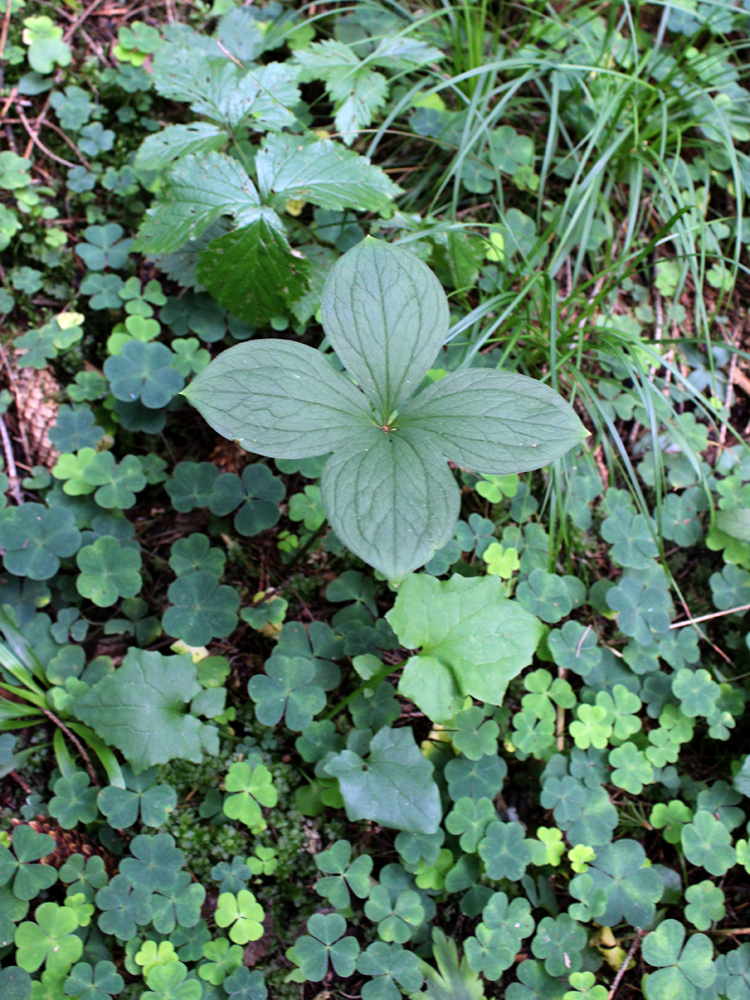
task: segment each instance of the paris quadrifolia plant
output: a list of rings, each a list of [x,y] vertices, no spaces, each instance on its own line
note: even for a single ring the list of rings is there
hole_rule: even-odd
[[[324,353],[288,340],[268,339],[239,344],[220,354],[184,392],[216,431],[258,455],[284,459],[297,459],[330,454],[320,482],[323,507],[333,529],[350,550],[395,582],[426,563],[452,537],[459,514],[461,493],[447,462],[475,473],[501,475],[534,470],[561,456],[588,434],[570,405],[548,386],[525,376],[495,369],[473,368],[455,371],[422,388],[422,382],[446,341],[449,323],[448,300],[438,280],[423,262],[406,250],[369,237],[343,255],[329,273],[322,296],[322,324],[329,341],[347,374],[336,371]]]

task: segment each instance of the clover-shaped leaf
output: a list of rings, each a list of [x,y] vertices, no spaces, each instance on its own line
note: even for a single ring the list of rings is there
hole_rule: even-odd
[[[230,473],[221,475],[214,483],[208,504],[213,514],[224,516],[239,507],[234,522],[235,528],[241,535],[250,536],[258,534],[276,524],[280,515],[278,504],[285,496],[285,487],[281,480],[273,476],[267,466],[260,464],[254,464],[245,467],[240,477]]]
[[[221,862],[211,869],[211,878],[220,883],[220,893],[236,893],[245,888],[252,875],[251,869],[241,856],[235,856],[232,860],[231,866],[228,862]]]
[[[86,859],[82,854],[72,854],[59,870],[60,881],[67,884],[67,895],[83,895],[86,902],[92,902],[97,890],[107,884],[108,878],[103,859],[97,855]]]
[[[171,548],[169,563],[174,572],[179,576],[195,571],[200,571],[212,574],[218,581],[223,574],[226,561],[226,554],[220,549],[211,547],[209,538],[205,534],[194,533],[188,536],[178,539]]]
[[[81,571],[76,581],[76,587],[79,593],[100,607],[108,607],[115,604],[119,597],[130,598],[138,594],[142,586],[141,571],[141,557],[139,552],[125,546],[118,540],[110,536],[103,536],[80,550],[77,557],[77,564]]]
[[[617,620],[620,630],[626,635],[631,636],[643,646],[650,646],[655,642],[654,635],[667,632],[669,628],[669,592],[653,587],[646,586],[634,577],[624,577],[617,586],[609,590],[606,595],[606,601],[610,608],[618,613]]]
[[[346,929],[346,922],[342,916],[335,914],[315,914],[308,919],[307,926],[309,933],[298,938],[294,945],[294,956],[307,980],[313,982],[319,982],[323,980],[328,970],[329,955],[335,972],[340,976],[346,978],[354,972],[360,949],[355,937],[344,936]]]
[[[216,430],[256,453],[278,458],[303,458],[332,452],[320,484],[323,507],[339,539],[390,578],[399,579],[426,561],[452,537],[458,514],[459,491],[444,459],[495,475],[536,468],[565,453],[585,433],[573,411],[551,389],[519,375],[486,369],[465,370],[448,375],[415,396],[415,392],[446,338],[448,326],[447,299],[436,278],[414,254],[369,238],[348,251],[331,269],[322,296],[323,322],[329,341],[358,387],[334,370],[319,352],[290,341],[255,341],[243,343],[222,354],[197,376],[185,392]]]
[[[50,815],[56,818],[60,826],[64,829],[74,829],[79,822],[84,824],[93,822],[98,815],[97,800],[97,789],[92,786],[88,775],[81,771],[77,771],[70,775],[59,778],[54,785],[54,797],[50,800],[49,807]]]
[[[532,952],[536,957],[544,960],[544,970],[551,976],[565,976],[578,971],[583,963],[583,952],[587,938],[585,928],[564,912],[555,918],[548,916],[543,918],[538,924],[536,934],[532,941]]]
[[[16,960],[20,966],[29,972],[35,972],[43,965],[52,973],[64,973],[80,958],[83,951],[83,942],[75,933],[78,927],[78,922],[74,913],[70,908],[60,906],[52,901],[40,905],[35,912],[35,922],[27,921],[20,924],[16,930],[15,941],[17,949]]]
[[[143,474],[140,461],[135,455],[127,455],[120,463],[116,463],[111,451],[97,452],[86,464],[82,474],[85,482],[92,486],[98,486],[95,495],[96,502],[102,507],[109,508],[127,509],[136,503],[136,494],[146,486],[146,478]]]
[[[118,223],[108,223],[104,225],[93,225],[86,228],[83,233],[86,242],[77,243],[76,253],[91,271],[100,271],[108,267],[116,269],[123,267],[127,261],[134,239],[121,239],[124,231]]]
[[[201,1000],[203,989],[199,980],[187,978],[188,972],[187,968],[182,962],[171,962],[165,965],[160,965],[153,968],[148,977],[147,982],[149,989],[142,994],[141,1000]]]
[[[492,720],[484,720],[484,714],[480,708],[473,706],[458,713],[453,720],[454,729],[451,733],[451,739],[457,750],[470,760],[477,760],[484,756],[494,754],[497,749],[497,739],[499,732],[499,726]]]
[[[242,966],[224,980],[223,985],[224,990],[232,1000],[267,1000],[268,991],[265,985],[262,972],[258,970],[252,971]]]
[[[60,559],[74,556],[80,545],[81,537],[72,512],[61,507],[46,508],[40,504],[26,503],[13,509],[12,513],[0,523],[0,547],[4,549],[4,563],[9,572],[35,580],[45,580],[55,576],[60,567]]]
[[[91,409],[85,405],[73,408],[66,406],[59,406],[55,425],[49,429],[48,436],[55,448],[62,453],[72,453],[84,448],[95,448],[104,434],[103,430],[95,424],[95,418]]]
[[[182,639],[190,646],[203,646],[213,638],[220,638],[229,634],[236,626],[240,600],[235,588],[220,584],[212,573],[201,570],[184,574],[169,586],[168,596],[173,605],[164,614],[162,621],[165,632]]]
[[[668,843],[677,844],[681,842],[681,833],[683,826],[691,821],[693,814],[687,805],[679,800],[673,800],[668,803],[656,803],[653,808],[649,817],[649,822],[654,828],[663,830],[663,837]]]
[[[504,971],[512,966],[524,938],[529,936],[534,930],[534,922],[528,900],[516,897],[510,904],[505,893],[500,892],[493,895],[484,907],[482,921],[476,928],[475,937],[469,937],[466,941],[466,955],[469,966],[476,972],[481,972],[490,980],[498,980]]]
[[[163,344],[154,342],[146,343],[140,340],[131,340],[124,344],[119,354],[111,356],[104,363],[104,373],[110,381],[111,390],[115,397],[128,402],[140,399],[145,407],[156,409],[166,406],[184,387],[184,379],[175,369],[172,364],[174,356],[171,350]]]
[[[691,670],[682,667],[672,680],[672,691],[679,700],[682,713],[687,717],[710,716],[721,693],[719,685],[715,683],[706,669]]]
[[[750,604],[750,574],[739,566],[731,565],[725,565],[721,573],[713,573],[709,580],[715,607],[720,610],[728,610],[734,608],[743,608]],[[746,614],[743,610],[741,614]]]
[[[278,794],[272,783],[272,775],[265,765],[259,764],[253,768],[245,761],[233,763],[229,769],[225,783],[226,790],[230,793],[224,800],[224,812],[232,819],[238,819],[251,829],[264,828],[265,824],[262,817],[261,806],[272,807],[277,804]]]
[[[350,890],[359,898],[365,898],[369,895],[371,886],[370,877],[374,865],[371,855],[363,854],[351,861],[352,847],[347,840],[338,840],[330,848],[316,855],[316,865],[320,871],[326,873],[326,877],[319,879],[315,887],[317,893],[325,898],[337,909],[346,909],[350,903]]]
[[[603,890],[606,896],[606,907],[597,919],[599,923],[611,926],[624,919],[633,926],[642,927],[649,924],[656,912],[655,904],[662,898],[663,885],[656,869],[645,866],[646,857],[643,848],[638,842],[630,840],[619,840],[596,848],[596,859],[592,860],[586,874],[577,876],[571,884],[571,893],[578,899],[586,898],[575,888],[592,885],[594,890]],[[591,883],[583,883],[582,879],[591,879]]]
[[[228,893],[219,894],[215,919],[217,925],[223,928],[229,928],[229,936],[232,941],[241,945],[257,940],[263,935],[263,925],[264,913],[263,909],[257,902],[254,895],[249,890],[243,889],[236,894]]]
[[[24,18],[23,42],[29,46],[28,55],[29,63],[35,72],[43,75],[52,73],[56,65],[62,67],[70,65],[72,53],[70,48],[63,39],[63,30],[59,27],[46,15],[37,15]]]
[[[150,922],[152,914],[150,903],[151,893],[145,886],[135,886],[127,875],[119,874],[96,893],[96,905],[101,912],[98,918],[98,927],[104,934],[113,934],[122,941],[130,941],[137,934],[137,925],[144,926]]]
[[[701,934],[692,935],[684,946],[686,933],[684,926],[676,920],[666,919],[644,939],[642,947],[643,959],[659,970],[649,975],[645,990],[648,1000],[665,1000],[678,996],[687,1000],[697,1000],[702,991],[713,985],[716,978],[716,968],[712,959],[713,947],[710,939]]]
[[[629,511],[618,511],[605,519],[601,526],[602,537],[607,541],[613,543],[610,552],[611,557],[620,565],[638,570],[647,569],[651,564],[653,559],[658,557],[659,551],[654,538],[657,530],[651,519],[642,514],[636,514]]]
[[[418,957],[402,948],[397,944],[388,944],[381,942],[375,942],[359,955],[356,968],[362,974],[373,978],[362,987],[361,1000],[400,1000],[403,994],[401,987],[410,993],[422,986],[423,978]]]
[[[475,853],[487,827],[492,821],[497,819],[497,811],[489,798],[483,798],[476,801],[468,797],[464,797],[457,800],[451,812],[446,816],[445,826],[449,833],[460,836],[459,844],[462,850],[468,853]]]
[[[654,778],[653,768],[643,751],[638,750],[635,744],[631,742],[626,742],[609,753],[609,763],[614,769],[612,776],[612,781],[616,786],[625,790],[634,795],[639,795],[642,791],[644,786],[653,782]]]
[[[94,968],[87,962],[76,964],[72,969],[64,984],[65,996],[74,997],[78,1000],[104,1000],[121,992],[124,987],[124,981],[117,971],[115,965],[109,961],[99,961]]]
[[[313,663],[307,658],[275,655],[266,662],[265,673],[252,677],[248,684],[248,692],[256,705],[256,716],[262,724],[273,727],[285,716],[286,725],[292,730],[300,732],[310,724],[314,716],[323,709],[326,703],[325,691],[314,683],[315,671]]]
[[[529,613],[536,615],[544,621],[550,623],[555,623],[568,616],[574,608],[581,604],[585,598],[585,587],[576,577],[551,574],[542,569],[538,568],[531,571],[527,580],[519,584],[517,591],[519,602]]]
[[[378,925],[378,933],[383,941],[403,944],[408,941],[425,920],[425,913],[419,894],[411,889],[398,893],[391,893],[385,885],[377,885],[371,891],[365,905],[365,913],[369,920]]]
[[[704,809],[696,812],[691,823],[686,824],[681,830],[682,847],[688,861],[703,868],[711,874],[717,876],[723,876],[736,862],[736,851],[731,845],[731,836],[726,826],[711,813]]]
[[[242,967],[243,951],[241,947],[230,943],[227,938],[221,937],[212,940],[208,940],[202,945],[201,954],[207,960],[198,967],[198,973],[201,979],[217,987],[226,981],[227,976],[233,973]]]
[[[159,827],[166,823],[168,816],[177,805],[177,794],[169,784],[158,783],[158,768],[153,768],[135,775],[127,764],[121,769],[126,785],[125,789],[112,785],[105,788],[98,794],[98,805],[100,810],[108,819],[110,826],[116,829],[125,829],[134,825],[139,817],[146,826]]]
[[[488,876],[492,879],[508,878],[513,881],[520,881],[524,874],[527,866],[532,860],[532,841],[525,838],[523,826],[517,822],[506,823],[494,820],[486,829],[485,836],[478,845],[478,852],[485,864]]]
[[[53,866],[34,863],[52,853],[57,848],[54,839],[46,834],[37,833],[30,826],[24,824],[14,827],[12,834],[12,845],[15,858],[5,845],[0,844],[0,886],[10,882],[12,886],[13,895],[20,900],[31,900],[57,882],[57,872]]]
[[[748,1000],[750,996],[750,944],[746,943],[730,952],[721,955],[716,959],[715,966],[717,974],[715,984],[716,992],[723,997],[730,997],[734,1000]]]
[[[496,755],[483,757],[478,761],[474,762],[462,757],[449,761],[445,769],[445,776],[448,781],[449,796],[454,801],[467,797],[477,801],[483,798],[492,799],[501,789],[507,773],[507,766],[502,758]]]
[[[129,877],[134,885],[145,886],[151,891],[168,892],[175,883],[177,875],[181,870],[185,861],[184,853],[177,847],[171,835],[164,833],[153,836],[139,835],[132,840],[130,846],[132,857],[125,858],[120,864],[120,871]]]
[[[575,621],[567,621],[560,630],[555,629],[550,632],[547,638],[548,645],[553,658],[558,667],[571,670],[585,678],[594,667],[598,666],[602,657],[602,651],[597,645],[597,636],[590,626],[586,627]]]
[[[688,904],[685,908],[685,916],[698,930],[705,931],[710,929],[712,923],[720,921],[726,916],[725,899],[723,891],[711,881],[705,880],[686,889],[685,896]]]
[[[467,578],[456,575],[444,582],[425,574],[408,577],[400,587],[395,604],[386,617],[402,644],[410,649],[422,649],[406,662],[398,691],[414,701],[433,721],[446,723],[463,707],[466,694],[491,704],[501,704],[508,684],[529,662],[541,635],[542,625],[515,602],[505,598],[502,584],[498,577]]]

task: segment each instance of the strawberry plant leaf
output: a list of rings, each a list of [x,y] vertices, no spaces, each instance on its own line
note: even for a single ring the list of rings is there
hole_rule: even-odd
[[[285,314],[289,303],[300,298],[306,290],[310,265],[304,257],[292,251],[285,235],[280,229],[278,217],[270,210],[264,210],[264,214],[254,220],[249,214],[245,220],[249,225],[213,240],[199,256],[197,268],[197,277],[218,301],[234,315],[254,325],[265,325],[275,316]]]
[[[313,135],[304,136],[279,134],[266,136],[256,156],[257,179],[262,198],[267,201],[273,192],[281,201],[298,200],[310,202],[325,209],[342,210],[347,208],[378,212],[391,202],[402,191],[388,177],[381,168],[371,164],[367,158],[329,139],[320,139]]]
[[[239,225],[247,225],[262,215],[257,189],[239,162],[227,156],[214,151],[186,156],[169,173],[166,191],[146,215],[135,244],[135,249],[152,255],[177,250],[189,239],[198,239],[210,224],[223,215],[234,215]]]

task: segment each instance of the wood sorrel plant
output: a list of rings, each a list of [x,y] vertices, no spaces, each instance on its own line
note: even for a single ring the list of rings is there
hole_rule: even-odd
[[[322,295],[323,328],[350,377],[336,372],[320,351],[291,341],[264,340],[240,344],[219,355],[184,392],[217,432],[266,457],[296,459],[331,453],[320,482],[323,506],[334,531],[351,550],[390,579],[397,581],[422,565],[451,538],[459,514],[460,491],[445,460],[478,473],[503,475],[540,468],[562,455],[587,434],[572,408],[552,389],[531,378],[497,370],[470,369],[453,372],[421,391],[416,391],[447,337],[449,320],[447,297],[435,276],[424,263],[406,251],[369,237],[343,255],[332,269]]]

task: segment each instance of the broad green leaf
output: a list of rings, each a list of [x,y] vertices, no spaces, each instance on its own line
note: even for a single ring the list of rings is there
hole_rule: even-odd
[[[321,352],[293,341],[259,340],[240,344],[221,354],[183,391],[217,432],[257,454],[280,458],[304,458],[324,454],[342,446],[373,422],[367,400],[346,377],[336,372]]]
[[[349,251],[334,265],[326,281],[322,298],[323,323],[330,342],[344,365],[379,411],[384,424],[390,422],[393,410],[401,406],[411,396],[434,361],[447,336],[449,319],[447,298],[435,275],[414,254],[368,237]]]
[[[304,136],[281,134],[267,136],[256,156],[256,164],[258,184],[263,199],[267,200],[272,192],[284,201],[292,199],[310,202],[322,208],[338,210],[353,208],[362,211],[379,211],[392,201],[401,191],[379,167],[372,165],[367,158],[329,139],[320,139],[313,135]]]
[[[554,391],[540,382],[515,373],[482,369],[453,372],[433,384],[407,403],[398,419],[401,425],[418,427],[429,435],[446,459],[475,472],[499,475],[529,471],[546,465],[564,454],[588,433],[571,407]]]
[[[453,476],[444,461],[432,451],[420,431],[410,431],[387,433],[374,426],[339,449],[326,465],[321,481],[321,495],[324,509],[334,531],[348,548],[390,579],[399,580],[429,560],[435,551],[447,543],[452,535],[460,508],[460,493]]]
[[[492,704],[501,704],[508,684],[530,661],[544,629],[539,621],[505,596],[502,583],[497,577],[467,578],[456,576],[444,582],[425,574],[408,577],[401,585],[395,605],[386,617],[403,645],[411,649],[421,648],[420,653],[407,661],[399,686],[400,693],[413,699],[434,722],[447,722],[461,707],[463,698],[467,695]]]
[[[440,798],[438,788],[432,776],[433,766],[423,755],[415,743],[411,729],[391,729],[383,727],[372,739],[368,756],[364,759],[351,750],[345,750],[333,757],[324,768],[327,774],[338,778],[349,820],[367,819],[395,829],[432,834],[438,830],[441,817]]]
[[[189,656],[163,656],[155,652],[131,649],[116,672],[105,677],[75,701],[76,715],[109,744],[122,751],[136,774],[150,767],[177,758],[199,763],[202,759],[204,730],[214,728],[205,726],[187,710],[191,699],[202,690],[197,678],[197,669]]]
[[[300,298],[306,290],[309,265],[306,259],[291,249],[284,233],[280,230],[278,217],[271,209],[264,209],[253,218],[246,217],[247,226],[217,238],[198,256],[197,277],[218,301],[234,315],[254,325],[266,325],[274,316],[286,313],[290,303]]]
[[[257,189],[239,162],[217,152],[208,152],[201,155],[189,155],[170,171],[166,192],[147,213],[135,245],[137,249],[152,255],[176,250],[188,240],[200,237],[210,224],[223,215],[234,215],[238,225],[245,226],[259,218],[262,212]]]

